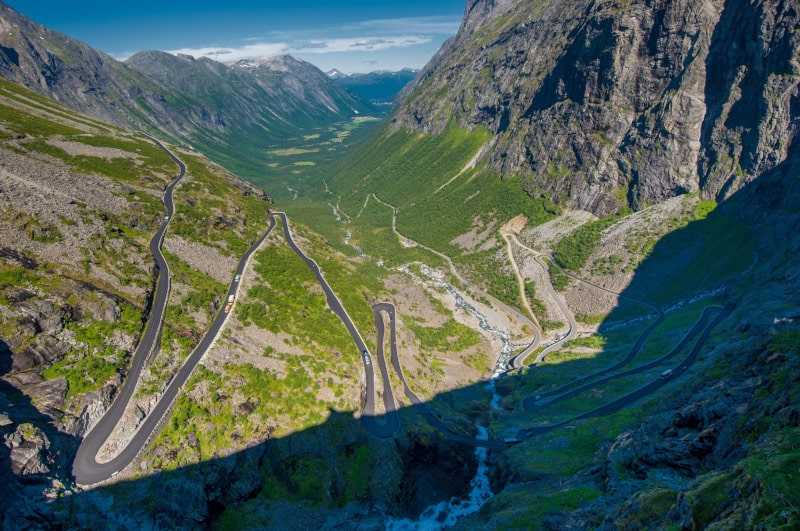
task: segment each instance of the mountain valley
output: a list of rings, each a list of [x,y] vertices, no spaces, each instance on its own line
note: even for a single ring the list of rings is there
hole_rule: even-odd
[[[0,409],[0,520],[7,528],[295,528],[616,529],[795,528],[800,520],[800,366],[799,166],[800,22],[796,5],[774,1],[587,2],[468,1],[461,29],[401,93],[388,116],[308,64],[287,56],[229,63],[150,51],[120,63],[0,6]],[[134,460],[96,485],[77,484],[72,462],[81,443],[129,386],[133,394],[97,461],[108,461],[124,449],[172,387],[179,387],[167,413]],[[225,322],[184,383],[174,383],[220,314]],[[141,376],[129,378],[149,327],[160,325],[157,343],[144,358]],[[154,266],[150,237],[162,230],[166,269]],[[170,280],[162,324],[154,321],[162,279]],[[174,213],[165,206],[165,190],[174,183]],[[263,237],[243,270],[238,261]]]

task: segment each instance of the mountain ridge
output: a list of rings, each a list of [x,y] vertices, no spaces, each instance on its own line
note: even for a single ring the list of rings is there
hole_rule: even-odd
[[[418,74],[419,70],[407,68],[397,71],[382,70],[365,73],[344,74],[335,69],[326,73],[326,75],[340,85],[359,95],[364,99],[378,105],[393,105],[398,96],[404,89]]]
[[[798,24],[798,12],[783,2],[772,1],[759,8],[748,2],[603,2],[544,2],[530,9],[525,2],[477,0],[468,4],[460,30],[404,92],[404,102],[393,118],[395,125],[426,132],[441,132],[451,121],[469,129],[485,125],[494,136],[493,144],[480,156],[480,162],[497,172],[520,174],[531,197],[543,195],[564,205],[606,215],[629,205],[639,208],[681,193],[701,191],[706,197],[722,199],[784,159],[797,131],[797,99],[800,40],[792,29]]]
[[[155,51],[139,52],[122,63],[78,41],[51,30],[27,18],[0,1],[0,75],[52,98],[74,109],[120,126],[166,137],[173,142],[206,150],[216,162],[234,165],[289,138],[315,133],[332,124],[373,113],[374,107],[341,88],[310,63],[286,57],[263,60],[250,69],[245,61],[232,66],[204,57],[198,58]],[[258,173],[251,167],[244,167],[253,176]]]

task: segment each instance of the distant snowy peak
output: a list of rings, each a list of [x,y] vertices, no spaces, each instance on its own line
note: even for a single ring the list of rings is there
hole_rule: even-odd
[[[419,69],[413,69],[408,67],[398,71],[386,70],[378,70],[367,73],[358,73],[346,74],[334,68],[326,72],[329,78],[336,80],[339,79],[370,76],[376,77],[409,76],[407,75],[415,76],[419,71]]]
[[[311,64],[296,58],[290,55],[273,55],[253,58],[243,59],[236,61],[224,63],[227,65],[238,68],[247,69],[254,69],[265,66],[274,70],[281,71],[290,71],[298,68],[309,67],[315,68]]]

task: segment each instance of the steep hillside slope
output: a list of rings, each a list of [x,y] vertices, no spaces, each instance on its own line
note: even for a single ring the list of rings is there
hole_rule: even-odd
[[[666,318],[636,357],[663,357],[701,311],[715,304],[729,313],[707,337],[697,359],[684,358],[686,349],[674,360],[660,366],[677,371],[683,366],[694,366],[680,377],[667,376],[663,389],[595,418],[574,419],[562,428],[519,444],[499,459],[510,481],[480,514],[458,523],[462,529],[571,528],[631,529],[650,528],[794,529],[800,522],[800,491],[795,487],[800,479],[800,376],[800,306],[800,269],[794,256],[800,251],[800,189],[797,184],[800,153],[794,146],[783,163],[746,186],[705,216],[662,237],[639,265],[623,294],[634,297],[666,291],[675,294],[674,272],[683,258],[689,263],[682,280],[690,284],[702,277],[704,286],[694,288],[695,297],[666,309]],[[502,386],[508,393],[508,410],[516,410],[520,399],[535,393],[548,396],[525,414],[511,413],[512,425],[532,419],[541,426],[562,415],[571,416],[594,403],[609,403],[616,387],[597,381],[560,406],[549,392],[553,380],[568,371],[582,382],[625,350],[632,340],[624,331],[628,325],[638,334],[644,325],[619,324],[624,315],[621,305],[601,320],[597,334],[569,342],[553,359],[527,371],[520,380],[508,379]],[[637,246],[642,239],[638,231],[648,224],[644,216],[634,225],[618,222],[624,234],[612,227],[604,233],[594,256],[609,257],[620,248],[611,242],[619,236]],[[573,280],[566,297],[570,308],[580,308],[581,301],[569,296],[569,291],[582,293],[584,305],[589,291]],[[740,261],[745,255],[748,265],[734,274],[726,274],[718,267]],[[698,242],[715,250],[705,257],[691,247]],[[715,242],[731,236],[736,240],[720,247]],[[630,383],[624,392],[640,388],[645,382]],[[656,214],[654,208],[642,211],[643,216]],[[577,276],[587,278],[589,265]],[[680,324],[682,311],[691,319]],[[615,275],[599,280],[605,286]]]
[[[18,516],[41,503],[46,492],[62,492],[70,482],[70,468],[78,438],[83,436],[106,410],[125,380],[132,352],[139,341],[152,300],[155,270],[147,243],[164,218],[163,189],[178,174],[174,161],[149,139],[77,113],[7,81],[0,81],[0,324],[0,428],[3,434],[0,465],[4,494],[0,512],[5,522],[13,507]],[[186,153],[187,176],[176,192],[183,198],[171,222],[164,245],[173,275],[170,311],[166,314],[162,353],[153,357],[149,378],[139,390],[145,404],[159,393],[165,380],[197,342],[212,315],[217,312],[238,257],[267,226],[264,211],[269,205],[258,191],[203,158]]]
[[[18,83],[75,109],[116,125],[134,130],[143,130],[201,150],[213,159],[237,170],[246,169],[253,178],[263,166],[252,160],[253,155],[293,138],[325,129],[335,122],[370,113],[373,107],[348,93],[310,64],[285,57],[241,63],[230,66],[205,58],[196,59],[159,52],[141,52],[122,63],[75,40],[41,26],[0,3],[0,76]]]
[[[186,529],[207,524],[225,508],[236,521],[238,504],[254,497],[256,509],[312,501],[325,519],[343,507],[354,508],[373,523],[381,518],[380,507],[417,506],[416,485],[427,486],[426,469],[440,476],[454,473],[467,482],[475,456],[451,451],[452,444],[413,418],[396,438],[374,439],[359,422],[366,383],[361,355],[341,321],[332,313],[312,271],[276,229],[239,279],[231,279],[239,258],[267,230],[268,197],[193,151],[176,151],[188,170],[174,190],[175,212],[166,220],[161,196],[179,171],[174,161],[150,139],[79,114],[12,83],[0,81],[0,403],[0,524],[17,528],[48,524],[84,527],[161,526]],[[353,254],[334,250],[328,241],[298,223],[290,229],[297,244],[314,257],[373,352],[375,348],[373,301],[395,299],[409,383],[426,399],[489,375],[496,339],[473,329],[474,325],[439,290]],[[126,446],[222,308],[226,289],[233,281],[239,292],[223,331],[179,393],[161,429],[135,462],[112,476],[114,485],[85,490],[75,485],[71,467],[78,444],[128,385],[134,395],[98,459],[107,459]],[[155,290],[154,267],[148,244],[156,229],[169,221],[162,246],[171,280],[160,347],[148,355],[139,379],[131,380],[131,357],[142,337]],[[475,400],[485,402],[487,392],[482,385],[438,406],[460,430],[470,430]],[[460,483],[441,482],[443,497],[460,492]],[[442,462],[430,463],[415,454],[442,453]],[[114,510],[97,511],[111,499]],[[400,480],[412,468],[418,476]]]
[[[544,1],[469,1],[460,31],[405,91],[407,98],[394,119],[395,125],[430,133],[442,132],[452,122],[466,129],[485,128],[494,136],[489,147],[481,153],[479,162],[502,175],[521,175],[526,192],[602,215],[614,212],[627,204],[639,208],[685,192],[702,191],[706,197],[723,199],[784,160],[797,132],[800,35],[796,31],[800,16],[794,4],[777,1],[715,0],[578,2]]]

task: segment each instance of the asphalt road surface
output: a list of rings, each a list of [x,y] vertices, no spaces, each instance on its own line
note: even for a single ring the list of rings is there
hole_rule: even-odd
[[[157,404],[144,420],[127,446],[112,460],[102,463],[98,462],[96,457],[100,449],[115,428],[131,398],[145,362],[151,353],[158,351],[170,284],[168,265],[160,249],[168,224],[174,213],[173,192],[175,186],[185,174],[185,165],[159,141],[152,139],[171,156],[180,168],[179,176],[167,188],[164,194],[164,202],[168,216],[149,244],[158,269],[158,278],[150,315],[143,335],[135,352],[131,368],[119,393],[107,412],[85,437],[78,449],[73,464],[73,474],[78,484],[89,485],[108,479],[131,463],[156,431],[180,389],[187,381],[193,369],[212,344],[228,315],[220,310],[206,334],[175,375]],[[241,276],[250,257],[274,228],[274,219],[264,236],[252,246],[242,258],[236,270],[236,275]],[[238,292],[239,282],[234,281],[222,301]]]
[[[704,308],[703,312],[693,328],[684,337],[680,342],[685,346],[694,334],[698,337],[689,353],[678,366],[674,367],[668,378],[658,378],[628,394],[592,410],[556,424],[536,426],[522,429],[518,432],[517,438],[522,439],[546,433],[565,426],[577,420],[593,417],[605,416],[619,410],[648,395],[685,373],[696,360],[699,353],[709,336],[711,331],[715,327],[730,314],[732,308],[728,307],[709,306]],[[719,313],[709,324],[708,319],[713,310]],[[642,366],[642,370],[647,368]]]
[[[383,347],[385,339],[385,327],[381,312],[385,312],[389,316],[390,332],[391,364],[403,386],[404,393],[415,407],[415,411],[419,414],[433,427],[440,431],[447,439],[473,446],[478,446],[492,448],[504,448],[509,444],[504,441],[496,440],[485,440],[462,436],[449,429],[446,424],[433,414],[431,410],[409,387],[404,377],[397,350],[395,307],[389,303],[380,303],[373,306],[373,311],[377,330],[378,344],[378,358],[384,359]],[[388,383],[388,373],[383,380]]]

